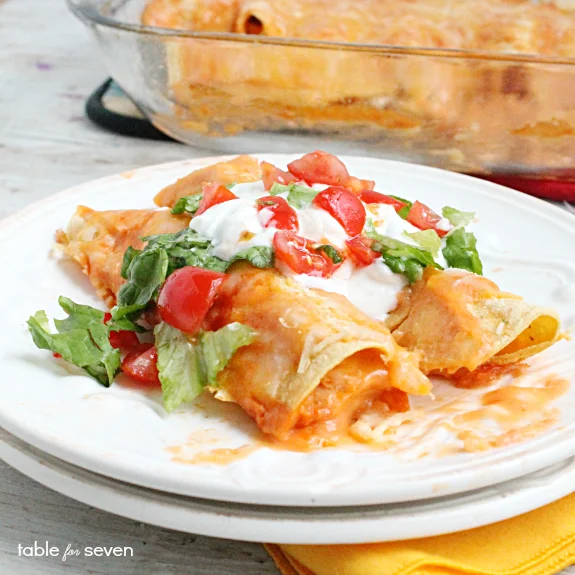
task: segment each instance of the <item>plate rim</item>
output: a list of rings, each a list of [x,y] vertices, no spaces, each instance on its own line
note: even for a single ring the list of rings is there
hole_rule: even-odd
[[[357,510],[348,507],[299,509],[291,507],[257,506],[236,503],[231,507],[218,502],[165,493],[115,480],[70,464],[47,454],[4,432],[0,432],[0,458],[26,476],[61,494],[104,511],[164,528],[207,536],[236,540],[282,544],[362,544],[430,537],[481,527],[517,516],[547,505],[572,493],[575,480],[575,457],[566,460],[563,466],[554,465],[548,471],[521,478],[464,494],[460,503],[452,501],[462,496],[455,495],[424,501],[392,505],[377,505]]]

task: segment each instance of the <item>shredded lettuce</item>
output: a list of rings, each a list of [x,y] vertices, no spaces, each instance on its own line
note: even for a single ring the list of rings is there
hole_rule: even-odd
[[[482,263],[476,247],[477,241],[473,233],[467,231],[462,228],[458,228],[445,237],[446,244],[442,251],[446,261],[450,267],[462,269],[481,275],[483,271]]]
[[[475,217],[475,212],[464,212],[448,206],[445,206],[442,210],[442,214],[453,226],[458,227],[464,227],[471,223]]]
[[[112,347],[109,341],[110,331],[119,329],[141,331],[140,327],[127,320],[115,322],[104,323],[104,312],[90,306],[77,304],[65,297],[59,297],[59,304],[68,315],[66,319],[53,321],[57,331],[56,335],[50,332],[48,320],[45,311],[39,311],[28,319],[27,323],[34,342],[38,348],[45,349],[62,356],[64,360],[84,369],[93,377],[103,385],[109,388],[120,369],[121,358],[119,350]]]
[[[154,329],[158,359],[157,363],[160,381],[162,386],[164,407],[169,413],[183,403],[191,401],[201,394],[208,385],[215,386],[217,376],[225,367],[238,349],[255,341],[257,333],[247,326],[237,323],[230,324],[214,332],[204,332],[199,335],[194,343],[183,333],[165,323],[161,323]]]
[[[122,275],[127,280],[120,289],[118,295],[118,305],[111,311],[115,320],[133,316],[147,307],[157,296],[161,287],[168,276],[176,270],[188,266],[192,266],[225,273],[233,263],[244,259],[259,268],[268,268],[274,265],[274,253],[271,247],[255,246],[238,253],[229,261],[211,255],[211,241],[198,235],[194,230],[186,228],[180,232],[172,234],[163,234],[142,238],[149,243],[143,250],[128,249],[125,254],[122,269]]]
[[[312,188],[301,186],[292,183],[288,185],[283,185],[275,182],[270,190],[270,195],[278,195],[287,192],[288,194],[286,200],[290,206],[297,209],[301,209],[312,202],[315,197],[320,191]]]
[[[380,253],[384,261],[394,273],[399,273],[406,276],[410,284],[415,282],[422,278],[424,267],[430,266],[440,270],[444,269],[434,261],[432,254],[428,251],[395,239],[379,234],[374,227],[372,220],[367,221],[365,234],[375,241],[370,248]]]
[[[185,196],[179,199],[172,208],[171,213],[177,215],[181,214],[185,212],[191,215],[195,215],[203,198],[203,193],[193,194],[194,195]]]
[[[123,279],[127,279],[127,274],[131,263],[134,258],[140,251],[129,245],[124,254],[120,274]]]
[[[228,263],[228,267],[238,261],[245,260],[254,266],[260,268],[269,268],[274,266],[275,260],[275,255],[272,247],[265,246],[254,246],[252,247],[237,253]]]
[[[136,314],[146,308],[150,302],[156,298],[160,288],[170,274],[177,269],[187,266],[193,266],[223,272],[227,269],[229,263],[210,254],[211,241],[200,236],[192,229],[186,228],[180,232],[172,234],[161,234],[144,238],[148,243],[143,250],[128,249],[124,257],[122,269],[123,275],[127,281],[121,287],[118,294],[118,305],[111,311],[115,320]]]
[[[216,386],[218,375],[239,348],[250,344],[257,339],[257,332],[250,327],[237,323],[230,324],[214,332],[201,332],[193,343],[183,332],[162,322],[154,330],[158,369],[166,410],[171,411],[184,402],[191,401],[201,393],[207,385]],[[120,350],[112,347],[109,341],[111,331],[120,329],[125,330],[141,331],[142,327],[124,318],[117,322],[113,319],[104,324],[105,312],[89,306],[77,304],[65,297],[59,297],[59,304],[68,315],[64,320],[53,320],[57,333],[51,333],[47,316],[44,311],[38,311],[27,320],[29,330],[37,347],[61,355],[63,359],[83,369],[104,386],[109,387],[120,370],[121,360]]]
[[[273,196],[278,195],[284,193],[288,193],[290,190],[291,185],[287,185],[281,184],[275,181],[269,191],[269,194]]]
[[[402,208],[397,212],[400,217],[405,220],[406,219],[413,204],[411,201],[398,196],[392,195],[389,196],[393,198],[406,204],[407,205]]]
[[[437,256],[441,247],[441,240],[437,233],[433,230],[424,230],[410,233],[406,231],[403,233],[418,244],[422,248],[430,252],[435,257]]]
[[[184,213],[194,216],[198,210],[203,197],[203,193],[198,193],[187,196],[185,196],[177,200],[171,210],[171,214],[178,215]],[[239,182],[235,181],[225,186],[226,188],[231,190]]]
[[[389,253],[383,254],[382,252],[382,257],[387,266],[395,273],[401,274],[406,276],[410,284],[413,284],[422,278],[425,266],[415,258],[407,259],[395,256],[391,256]]]
[[[315,250],[324,252],[332,261],[334,264],[338,264],[344,261],[342,256],[336,248],[329,244],[324,244],[322,245],[315,246]]]
[[[165,249],[153,249],[148,251],[144,250],[133,256],[126,270],[126,276],[127,282],[123,284],[118,293],[118,304],[112,312],[114,319],[118,320],[133,313],[144,309],[155,296],[166,278],[169,264],[169,258]]]

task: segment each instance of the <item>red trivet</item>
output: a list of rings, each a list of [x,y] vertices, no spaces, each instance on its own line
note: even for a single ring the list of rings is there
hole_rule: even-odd
[[[557,201],[575,202],[575,181],[556,180],[538,179],[524,178],[516,176],[476,176],[481,178],[534,196],[541,198]]]

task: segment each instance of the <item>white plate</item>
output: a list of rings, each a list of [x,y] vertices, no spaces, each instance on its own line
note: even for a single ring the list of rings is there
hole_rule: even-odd
[[[289,544],[345,544],[379,542],[426,537],[475,528],[522,514],[552,502],[572,492],[575,484],[575,457],[515,480],[468,493],[418,502],[350,508],[309,508],[265,506],[218,502],[168,494],[109,479],[58,460],[0,431],[0,457],[26,475],[48,487],[91,506],[136,520],[189,533],[248,541]]]
[[[575,454],[575,385],[558,403],[561,418],[553,429],[531,441],[491,451],[438,458],[410,458],[409,453],[359,452],[348,449],[334,449],[308,454],[262,449],[228,465],[186,464],[174,460],[173,446],[180,447],[185,458],[193,450],[233,447],[252,442],[253,424],[238,408],[203,398],[167,417],[157,397],[117,385],[106,390],[91,379],[63,367],[33,345],[24,323],[36,309],[46,309],[50,317],[61,316],[56,299],[61,293],[81,302],[99,304],[88,282],[72,263],[49,257],[55,229],[65,225],[79,203],[98,209],[152,207],[152,197],[160,188],[196,168],[216,161],[216,157],[147,168],[82,185],[31,207],[0,224],[0,269],[5,270],[0,290],[4,302],[0,335],[0,424],[11,433],[47,453],[74,464],[111,477],[147,487],[191,496],[248,503],[288,505],[352,505],[408,501],[456,493],[491,485],[552,465]],[[541,201],[483,181],[435,169],[397,162],[346,157],[350,173],[375,180],[380,191],[420,199],[436,207],[447,205],[478,212],[479,224],[476,229],[487,273],[504,289],[520,293],[534,303],[555,306],[567,327],[575,326],[575,217]],[[573,368],[575,357],[575,340],[559,344],[536,359],[547,370]],[[288,156],[261,155],[272,162],[285,165]]]

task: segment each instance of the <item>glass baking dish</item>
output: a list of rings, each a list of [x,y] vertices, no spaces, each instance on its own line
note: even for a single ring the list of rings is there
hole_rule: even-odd
[[[110,73],[158,128],[182,142],[227,153],[304,151],[319,148],[335,153],[386,157],[481,175],[539,177],[575,181],[575,59],[542,57],[514,54],[491,54],[467,51],[295,40],[225,33],[203,33],[142,26],[139,21],[147,0],[68,0],[71,9],[93,32]]]

